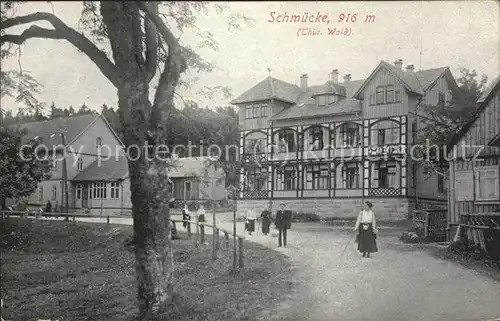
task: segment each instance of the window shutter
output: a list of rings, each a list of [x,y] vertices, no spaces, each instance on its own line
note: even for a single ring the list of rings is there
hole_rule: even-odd
[[[487,166],[476,169],[475,186],[475,201],[499,201],[500,199],[499,171],[499,166]]]

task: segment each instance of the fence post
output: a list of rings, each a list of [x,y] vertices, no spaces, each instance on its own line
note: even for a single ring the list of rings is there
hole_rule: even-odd
[[[194,238],[195,242],[195,247],[198,248],[199,244],[198,239],[199,241],[200,233],[200,228],[199,223],[200,222],[196,221],[196,237]]]
[[[190,223],[188,220],[187,225],[188,239],[191,239],[192,238],[191,227],[191,221]]]
[[[236,271],[237,269],[237,248],[236,229],[236,202],[233,209],[233,270]]]
[[[242,269],[244,265],[243,248],[243,238],[240,237],[238,240],[239,242],[239,268]]]
[[[212,248],[213,246],[212,253],[212,260],[215,261],[217,257],[217,247],[219,235],[218,235],[219,230],[216,227],[216,219],[215,206],[215,202],[212,201],[213,219],[213,229],[212,227],[213,233],[213,241]]]
[[[426,211],[425,214],[425,219],[424,232],[424,236],[427,240],[428,236],[429,222],[429,212]]]
[[[73,220],[74,222],[75,220],[75,215],[72,216]]]
[[[220,248],[220,241],[219,234],[220,236],[220,231],[217,227],[216,232],[216,236],[217,236],[215,244],[216,254],[217,254]]]
[[[214,227],[213,230],[214,238],[213,236],[212,253],[212,261],[215,261],[217,258],[218,241],[218,237],[219,229]]]
[[[205,241],[205,230],[203,225],[200,225],[200,230],[201,234],[200,232],[201,236],[200,243],[202,243],[202,245]]]
[[[107,219],[107,223],[109,226],[110,222],[110,218],[108,214]]]
[[[229,248],[229,234],[225,231],[224,230],[225,243],[225,247],[226,249]]]

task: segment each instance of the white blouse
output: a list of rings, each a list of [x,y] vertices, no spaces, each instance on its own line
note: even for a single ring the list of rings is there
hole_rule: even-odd
[[[376,222],[374,213],[370,210],[366,211],[367,210],[362,210],[359,214],[356,222],[355,229],[356,230],[358,229],[360,224],[365,223],[372,223],[373,229],[376,229]]]

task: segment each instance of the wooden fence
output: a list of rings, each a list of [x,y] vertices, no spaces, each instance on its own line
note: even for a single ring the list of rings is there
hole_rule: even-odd
[[[244,268],[244,242],[245,236],[236,233],[236,222],[232,223],[234,224],[233,232],[204,222],[198,222],[190,220],[180,220],[170,219],[175,227],[175,223],[187,223],[187,230],[188,238],[193,240],[196,247],[204,243],[206,238],[205,227],[213,229],[214,240],[212,243],[212,259],[215,261],[221,248],[221,242],[220,237],[222,232],[224,236],[223,244],[222,248],[226,249],[230,249],[230,235],[233,239],[233,269],[236,270]],[[65,220],[69,220],[76,221],[77,218],[95,218],[106,219],[106,224],[110,224],[110,219],[131,219],[131,216],[124,217],[122,216],[106,216],[95,214],[60,213],[58,212],[46,213],[19,211],[1,211],[1,216],[3,220],[11,216],[22,217],[33,217],[39,219],[43,217],[48,218],[65,218]],[[192,233],[192,226],[196,226],[196,232]]]
[[[500,213],[496,212],[491,212],[487,213],[474,213],[462,214],[460,218],[461,237],[465,237],[468,243],[479,245],[482,250],[494,257],[500,258],[500,249],[498,245],[500,241]]]
[[[447,213],[447,209],[429,209],[425,210],[413,210],[413,227],[419,229],[423,230],[423,235],[426,240],[433,242],[442,242],[446,241],[447,237],[447,222],[446,217]]]

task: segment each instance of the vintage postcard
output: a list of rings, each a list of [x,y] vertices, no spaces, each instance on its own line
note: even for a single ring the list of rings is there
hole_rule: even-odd
[[[316,321],[477,321],[500,320],[500,6],[498,1],[276,1],[242,2],[138,1],[1,1],[0,230],[2,320],[53,320]]]

